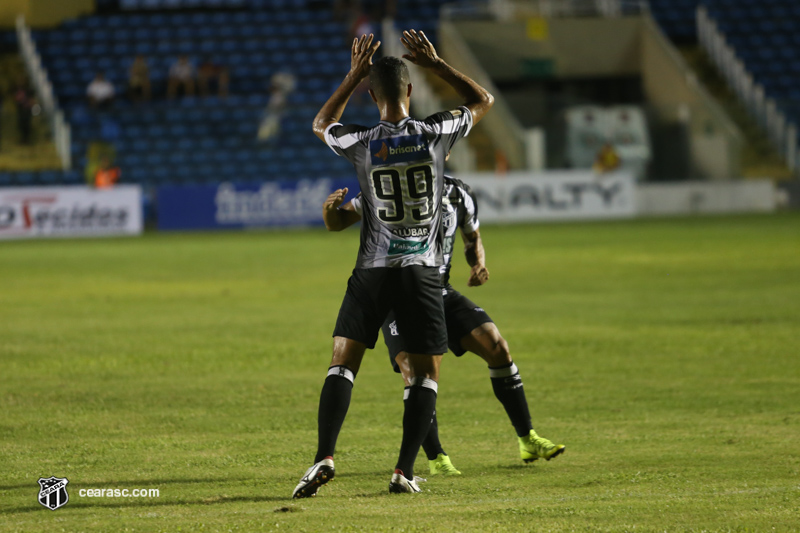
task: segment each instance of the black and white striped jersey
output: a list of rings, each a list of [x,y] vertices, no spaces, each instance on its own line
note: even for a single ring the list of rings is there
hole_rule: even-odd
[[[450,271],[457,230],[461,229],[465,233],[471,233],[479,229],[478,210],[476,199],[470,187],[460,180],[446,175],[442,210],[443,250],[444,262],[440,269],[443,288],[449,284]]]
[[[441,206],[444,182],[444,163],[448,153],[456,142],[469,133],[473,122],[471,112],[465,106],[455,110],[438,113],[423,120],[407,118],[396,124],[384,121],[371,128],[355,125],[332,124],[325,131],[325,141],[337,155],[346,157],[355,167],[362,194],[362,215],[361,238],[356,268],[403,267],[412,265],[443,266],[443,245],[441,231]]]
[[[458,179],[445,175],[442,208],[443,263],[440,267],[441,281],[443,287],[448,286],[452,258],[457,231],[461,229],[466,233],[471,233],[479,229],[478,209],[474,194],[469,186]],[[363,217],[363,210],[362,195],[360,194],[351,200],[351,204],[356,212]]]

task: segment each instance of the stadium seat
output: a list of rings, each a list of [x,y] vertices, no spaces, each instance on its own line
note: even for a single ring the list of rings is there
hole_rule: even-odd
[[[32,172],[17,172],[12,174],[13,184],[18,185],[24,185],[22,186],[33,185],[35,182],[35,174]]]
[[[103,114],[119,125],[119,136],[114,140],[125,182],[156,184],[164,182],[228,179],[237,171],[248,179],[263,179],[265,165],[296,165],[288,171],[297,175],[314,175],[324,166],[318,162],[325,149],[308,150],[310,120],[338,83],[349,60],[348,50],[337,50],[346,31],[344,24],[332,21],[328,9],[316,9],[302,0],[120,0],[123,12],[85,16],[50,30],[35,31],[35,38],[58,98],[72,124],[72,153],[77,167],[84,162],[88,144],[102,137],[101,119],[85,107],[85,89],[95,71],[105,71],[120,95],[114,109]],[[179,98],[171,102],[164,101],[167,72],[179,54],[187,54],[197,64],[203,57],[229,67],[232,76],[229,98]],[[291,62],[302,64],[294,70],[297,77],[309,76],[290,97],[291,106],[284,119],[279,150],[263,149],[254,142],[258,124],[269,99],[270,77]],[[153,86],[153,102],[132,105],[123,96],[131,62],[138,53],[146,56]],[[51,172],[37,175],[7,176],[3,181],[74,182],[75,173]],[[336,171],[351,174],[350,165],[338,166]],[[171,166],[185,169],[177,176],[169,171]]]

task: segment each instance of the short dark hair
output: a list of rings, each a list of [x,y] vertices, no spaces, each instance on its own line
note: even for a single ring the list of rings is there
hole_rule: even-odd
[[[391,56],[386,56],[378,60],[371,66],[370,71],[369,80],[370,88],[378,99],[392,101],[399,101],[405,93],[409,80],[409,71],[404,61],[399,58]]]

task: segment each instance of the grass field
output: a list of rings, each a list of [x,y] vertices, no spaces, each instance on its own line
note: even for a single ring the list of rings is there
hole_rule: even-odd
[[[484,287],[467,290],[465,262],[457,256],[453,283],[490,312],[508,341],[524,380],[537,431],[568,446],[565,454],[550,462],[521,464],[513,430],[493,394],[485,366],[476,356],[444,357],[438,406],[442,441],[463,477],[429,479],[420,495],[388,495],[387,487],[401,438],[402,382],[390,369],[382,344],[365,358],[337,451],[337,477],[313,500],[291,501],[290,492],[313,458],[316,442],[316,408],[330,355],[330,335],[359,242],[356,230],[331,235],[320,231],[145,235],[142,239],[0,242],[0,531],[647,531],[800,531],[800,215],[776,215],[483,228],[492,280]],[[67,476],[70,503],[53,512],[37,503],[38,477]],[[80,498],[79,490],[92,488],[158,488],[159,498]],[[419,455],[418,475],[428,472],[424,455]]]

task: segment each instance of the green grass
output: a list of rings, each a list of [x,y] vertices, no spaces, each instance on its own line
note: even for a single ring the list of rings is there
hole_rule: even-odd
[[[402,382],[390,369],[382,344],[365,358],[337,451],[337,476],[314,500],[290,501],[292,489],[312,460],[316,444],[316,408],[330,355],[330,335],[358,244],[356,231],[330,235],[322,231],[147,235],[143,238],[0,243],[0,528],[4,531],[260,531],[749,531],[800,530],[800,215],[775,215],[483,228],[492,279],[484,288],[467,289],[464,261],[457,256],[453,283],[489,311],[509,343],[524,380],[537,431],[568,446],[566,454],[550,462],[520,463],[514,432],[492,392],[485,366],[476,356],[443,359],[438,408],[443,444],[464,475],[457,479],[430,479],[421,495],[388,495],[387,488],[401,438]],[[70,503],[53,513],[37,504],[38,477],[67,476]],[[80,498],[80,488],[159,488],[160,498]],[[423,455],[419,455],[418,474],[428,471]]]

